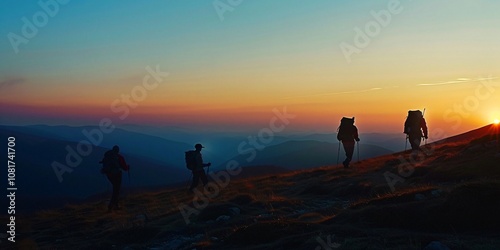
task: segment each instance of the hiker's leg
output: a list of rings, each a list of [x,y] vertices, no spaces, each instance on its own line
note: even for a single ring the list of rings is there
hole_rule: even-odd
[[[121,171],[118,175],[117,173],[116,182],[116,193],[114,194],[115,196],[115,201],[114,205],[116,209],[117,208],[119,207],[118,204],[121,187],[122,181],[122,175]]]
[[[208,182],[208,179],[206,174],[205,171],[201,171],[200,174],[200,176],[203,186],[206,186]]]
[[[409,135],[409,140],[413,151],[414,150],[418,150],[421,142],[421,136],[419,135]]]
[[[346,154],[346,158],[343,162],[344,168],[348,168],[349,167],[349,163],[351,162],[354,150],[354,142],[343,142],[344,149]]]
[[[346,155],[346,159],[345,162],[349,163],[352,159],[353,154],[354,150],[354,142],[344,142],[343,144]]]
[[[113,191],[112,195],[110,199],[110,201],[108,205],[108,211],[111,211],[113,202],[113,196],[114,190],[113,179],[111,175],[112,174],[107,173],[109,174],[106,174],[107,179],[109,180],[113,187]]]
[[[118,202],[118,198],[121,184],[121,174],[109,174],[108,177],[113,187],[113,190],[111,199],[109,204],[108,209],[112,209],[117,206]]]
[[[189,190],[193,190],[194,188],[198,186],[199,178],[199,171],[192,171],[193,178],[191,186],[190,186]]]
[[[112,185],[112,193],[109,204],[108,205],[108,211],[112,211],[111,210],[114,206],[115,199],[116,187],[116,183],[115,179],[116,179],[114,175],[109,173],[106,175],[108,179]]]

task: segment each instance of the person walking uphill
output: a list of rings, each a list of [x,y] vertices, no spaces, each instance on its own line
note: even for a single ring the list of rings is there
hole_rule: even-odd
[[[189,189],[190,192],[192,192],[194,188],[198,186],[200,178],[204,186],[206,186],[208,182],[208,179],[203,167],[207,167],[211,166],[211,163],[203,163],[203,160],[201,152],[202,148],[205,148],[200,144],[196,144],[195,146],[195,150],[187,151],[186,154],[186,160],[187,168],[191,170],[192,172],[193,180],[192,178],[192,183]]]
[[[337,139],[342,142],[345,152],[346,158],[343,162],[344,168],[348,168],[350,163],[352,159],[353,154],[355,145],[355,141],[359,142],[360,141],[357,128],[354,124],[354,117],[352,118],[343,117],[341,120],[341,123],[338,129]]]
[[[108,206],[108,212],[111,212],[113,210],[119,210],[120,208],[118,204],[119,195],[121,187],[122,177],[122,173],[121,169],[128,172],[130,167],[126,163],[124,158],[119,152],[119,147],[115,145],[112,149],[107,151],[104,156],[101,162],[99,162],[103,164],[103,168],[101,169],[101,173],[105,174],[113,187],[112,196],[110,202]]]
[[[428,139],[428,131],[425,119],[421,111],[420,110],[408,111],[408,116],[405,122],[404,127],[404,133],[407,134],[407,138],[410,142],[413,152],[415,152],[419,149],[422,138]]]

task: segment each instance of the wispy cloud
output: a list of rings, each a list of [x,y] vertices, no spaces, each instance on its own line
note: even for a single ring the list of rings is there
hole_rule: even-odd
[[[13,86],[16,85],[21,84],[27,81],[26,80],[26,79],[19,77],[15,77],[17,78],[10,78],[3,80],[0,81],[0,88]]]
[[[474,80],[475,81],[485,81],[497,79],[499,77],[494,77],[491,76],[487,77],[483,77],[485,78],[481,77]]]
[[[417,86],[438,86],[442,85],[459,84],[469,82],[483,81],[488,80],[492,80],[497,78],[498,77],[493,77],[489,76],[491,77],[482,77],[474,79],[466,78],[458,78],[454,80],[441,82],[433,83],[429,83],[417,84]]]

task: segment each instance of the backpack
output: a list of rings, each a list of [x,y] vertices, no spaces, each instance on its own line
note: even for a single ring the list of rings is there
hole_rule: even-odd
[[[197,152],[193,150],[190,150],[185,152],[185,157],[186,165],[187,169],[192,170],[194,170],[196,167],[196,160]]]
[[[348,139],[350,136],[352,139],[352,129],[354,126],[354,117],[350,118],[344,117],[341,119],[341,123],[337,130],[338,134],[337,135],[337,139],[340,140]]]
[[[120,166],[119,162],[118,157],[112,150],[105,152],[103,160],[99,163],[103,163],[103,167],[101,169],[101,173],[105,174],[113,172],[117,170],[119,171]]]
[[[409,112],[408,110],[408,115],[405,122],[404,127],[404,132],[405,134],[409,134],[415,131],[420,131],[421,124],[423,116],[422,112],[419,110],[410,110]]]

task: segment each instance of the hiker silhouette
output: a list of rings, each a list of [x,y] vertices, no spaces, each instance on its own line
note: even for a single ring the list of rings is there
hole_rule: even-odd
[[[187,166],[192,172],[192,183],[189,189],[190,192],[199,185],[199,180],[201,179],[203,186],[206,186],[208,182],[208,179],[204,169],[204,167],[210,167],[212,163],[203,163],[203,160],[201,152],[202,148],[204,148],[201,144],[197,144],[196,143],[195,148],[194,152],[193,150],[186,152],[186,160]]]
[[[111,212],[113,210],[119,210],[120,208],[118,204],[119,195],[121,187],[122,177],[122,173],[121,169],[128,171],[130,167],[126,163],[124,157],[119,153],[120,149],[116,144],[112,149],[105,152],[104,156],[100,163],[104,164],[101,170],[101,173],[106,175],[111,184],[112,184],[113,188],[112,194],[110,202],[108,206],[108,212]]]
[[[404,126],[404,133],[407,134],[407,139],[410,143],[413,152],[418,151],[422,140],[424,139],[428,139],[428,130],[425,119],[421,111],[419,110],[410,110],[406,119]]]
[[[360,141],[358,134],[358,130],[354,123],[354,117],[352,118],[343,117],[341,120],[341,123],[338,129],[337,138],[343,145],[344,150],[346,155],[346,158],[343,163],[344,168],[348,168],[350,163],[352,159],[353,154],[355,145],[355,143]]]

